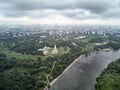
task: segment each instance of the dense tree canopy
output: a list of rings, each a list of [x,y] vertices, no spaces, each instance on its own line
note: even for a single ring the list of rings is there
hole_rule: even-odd
[[[120,59],[116,61],[111,63],[111,64],[108,65],[108,66],[97,79],[96,90],[120,90]]]

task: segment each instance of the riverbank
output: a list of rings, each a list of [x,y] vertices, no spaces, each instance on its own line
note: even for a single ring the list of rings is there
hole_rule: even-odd
[[[76,61],[77,61],[82,57],[86,55],[83,55],[85,54],[81,55],[70,64],[62,73],[63,74],[61,74],[50,83],[50,87],[51,86],[59,79],[65,74],[74,63],[76,63]]]
[[[97,82],[96,87],[95,85],[96,90],[105,90],[103,89],[108,90],[120,90],[120,83],[119,85],[120,81],[120,75],[119,77],[120,72],[119,74],[120,68],[120,58],[116,60],[108,65],[107,68],[104,69],[100,75],[96,80]]]
[[[74,66],[74,62],[75,63],[81,58],[86,55],[84,54],[82,55],[81,55],[70,64],[61,74],[50,83],[50,86],[54,86],[52,85],[63,76],[69,69],[73,64]],[[105,52],[110,51],[111,51],[111,49],[107,48],[100,51],[107,51]],[[91,52],[90,53],[90,54],[95,52],[97,51],[93,51]]]
[[[68,66],[61,74],[50,83],[50,87],[52,87],[56,82],[58,80],[70,69],[68,68],[72,68],[70,67],[75,64],[78,60],[84,56],[87,56],[84,54],[81,55],[76,59],[69,65]],[[112,50],[112,49],[107,48],[105,49],[100,50],[100,51],[104,51],[108,52]],[[90,55],[92,53],[98,52],[96,51],[92,51],[87,55]],[[46,86],[44,90],[48,90],[48,86],[47,88]]]
[[[95,51],[91,53],[88,57],[82,57],[78,58],[77,62],[75,64],[74,62],[72,66],[73,67],[69,66],[69,71],[68,69],[66,74],[66,70],[64,74],[63,72],[62,75],[59,79],[60,80],[56,80],[54,84],[53,82],[51,89],[50,87],[50,90],[95,90],[96,79],[107,66],[109,63],[120,57],[119,54],[120,56],[120,51],[114,51],[109,49],[110,50],[106,49],[99,51]],[[82,73],[81,71],[82,69]]]

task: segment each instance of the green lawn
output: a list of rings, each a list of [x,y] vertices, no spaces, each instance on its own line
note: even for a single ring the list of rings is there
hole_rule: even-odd
[[[23,54],[14,52],[15,51],[2,50],[1,52],[6,54],[7,56],[7,58],[14,58],[22,60],[37,60],[38,56],[32,55]]]
[[[14,51],[10,51],[6,49],[1,49],[0,52],[6,54],[7,56],[7,58],[14,58],[22,60],[37,60],[38,56],[36,55],[30,55],[18,53]],[[65,53],[69,52],[69,50],[66,50],[65,52],[64,47],[59,47],[58,50],[58,55],[61,55]],[[49,51],[50,53],[49,53],[45,56],[41,56],[42,60],[45,60],[46,58],[51,56],[51,57],[55,56],[51,54],[52,50],[54,49],[52,47]]]
[[[84,47],[81,49],[84,51],[90,52],[94,50],[94,46],[96,46],[92,43],[89,43]]]

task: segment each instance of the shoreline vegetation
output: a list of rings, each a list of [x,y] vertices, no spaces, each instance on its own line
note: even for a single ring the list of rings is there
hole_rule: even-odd
[[[68,65],[68,67],[56,78],[53,81],[50,82],[50,86],[48,87],[47,86],[44,88],[44,90],[49,90],[79,59],[83,57],[87,57],[88,55],[87,56],[85,54],[80,55],[80,56],[74,60],[70,65]],[[100,51],[106,51],[107,53],[108,51],[112,51],[112,49],[108,48],[100,50]],[[99,51],[92,51],[89,53],[89,56],[91,53],[94,53],[94,52],[99,52]],[[48,89],[49,88],[49,89]]]
[[[51,83],[47,83],[49,84],[43,89],[45,90],[49,90],[50,89],[53,84],[54,86],[54,83],[64,75],[69,69],[72,65],[78,61],[78,59],[84,56],[87,56],[91,53],[86,53],[88,54],[82,54],[77,57],[76,55],[76,59],[74,59],[72,60],[71,58],[71,63],[67,65],[65,69],[62,71],[61,72],[57,77],[50,81],[47,81]],[[75,57],[74,56],[74,58],[75,58]]]
[[[71,68],[71,66],[75,64],[81,57],[85,56],[86,55],[81,55],[71,63],[62,73],[63,74],[61,74],[50,83],[50,87],[51,86],[59,79]]]
[[[100,75],[96,80],[97,82],[95,86],[96,90],[120,90],[120,58],[118,59],[115,61],[114,61],[108,65],[106,69],[104,69]]]

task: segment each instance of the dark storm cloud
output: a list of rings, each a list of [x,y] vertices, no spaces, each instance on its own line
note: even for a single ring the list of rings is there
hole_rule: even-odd
[[[98,18],[102,17],[103,18],[108,16],[109,17],[114,17],[119,16],[119,10],[115,12],[114,9],[116,10],[116,8],[119,9],[120,3],[119,5],[119,0],[0,0],[0,15],[4,17],[21,17],[25,16],[32,17],[43,17],[51,15],[62,15],[67,17],[83,19],[86,18]],[[117,14],[112,14],[115,13]]]

